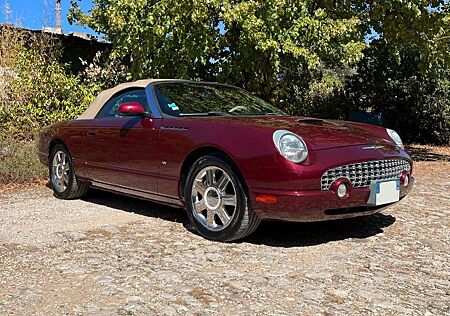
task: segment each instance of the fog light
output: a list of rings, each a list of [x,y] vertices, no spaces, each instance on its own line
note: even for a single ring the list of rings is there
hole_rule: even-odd
[[[407,174],[406,177],[404,179],[404,184],[403,182],[405,188],[406,187],[409,185],[409,177]]]
[[[347,185],[345,183],[341,183],[338,187],[337,192],[337,194],[340,198],[344,198],[346,196],[347,192]]]
[[[410,173],[409,175],[408,171],[404,170],[401,175],[400,177],[400,181],[406,189],[410,183]]]
[[[349,198],[350,195],[352,190],[352,184],[348,178],[341,177],[343,178],[336,179],[332,184],[330,187],[330,191],[331,191],[337,195],[340,199],[344,199]]]

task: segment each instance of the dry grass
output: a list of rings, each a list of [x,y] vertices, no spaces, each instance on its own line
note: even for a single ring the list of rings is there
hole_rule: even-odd
[[[47,177],[47,168],[40,163],[38,159],[36,145],[32,142],[25,142],[14,140],[0,140],[0,192],[7,185],[13,185],[34,183]]]

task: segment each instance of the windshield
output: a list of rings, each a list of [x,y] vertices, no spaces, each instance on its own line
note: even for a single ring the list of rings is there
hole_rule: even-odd
[[[165,83],[159,84],[155,87],[155,92],[162,111],[166,114],[173,116],[219,115],[286,115],[285,113],[263,100],[243,90],[234,87],[210,84],[184,83]]]

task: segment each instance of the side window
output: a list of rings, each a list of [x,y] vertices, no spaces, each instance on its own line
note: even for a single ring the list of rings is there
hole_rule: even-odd
[[[101,118],[120,117],[118,110],[119,106],[124,103],[131,102],[138,102],[144,107],[145,111],[149,111],[149,108],[146,95],[145,89],[134,89],[132,90],[128,90],[115,95],[109,100],[105,104],[99,112],[95,118]]]
[[[177,94],[183,94],[183,92],[187,92],[179,89],[178,85],[170,84],[165,85],[159,85],[155,87],[155,94],[157,98],[158,102],[163,113],[173,116],[179,116],[180,110],[179,103],[175,103],[175,100],[173,100],[173,96]]]

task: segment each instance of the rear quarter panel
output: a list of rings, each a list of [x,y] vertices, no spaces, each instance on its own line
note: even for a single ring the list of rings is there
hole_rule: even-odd
[[[42,164],[47,165],[48,165],[48,161],[50,153],[49,151],[50,149],[50,145],[53,140],[57,138],[57,129],[59,124],[55,124],[44,128],[40,131],[40,135],[37,146],[39,159]]]
[[[74,120],[55,124],[42,130],[38,145],[39,157],[41,162],[47,165],[50,153],[50,146],[53,141],[58,141],[64,144],[69,151],[72,157],[76,174],[81,177],[88,177],[85,171],[84,162],[86,160],[86,156],[90,153],[95,153],[94,147],[90,146],[89,140],[86,136],[86,130],[92,126],[92,120]]]

